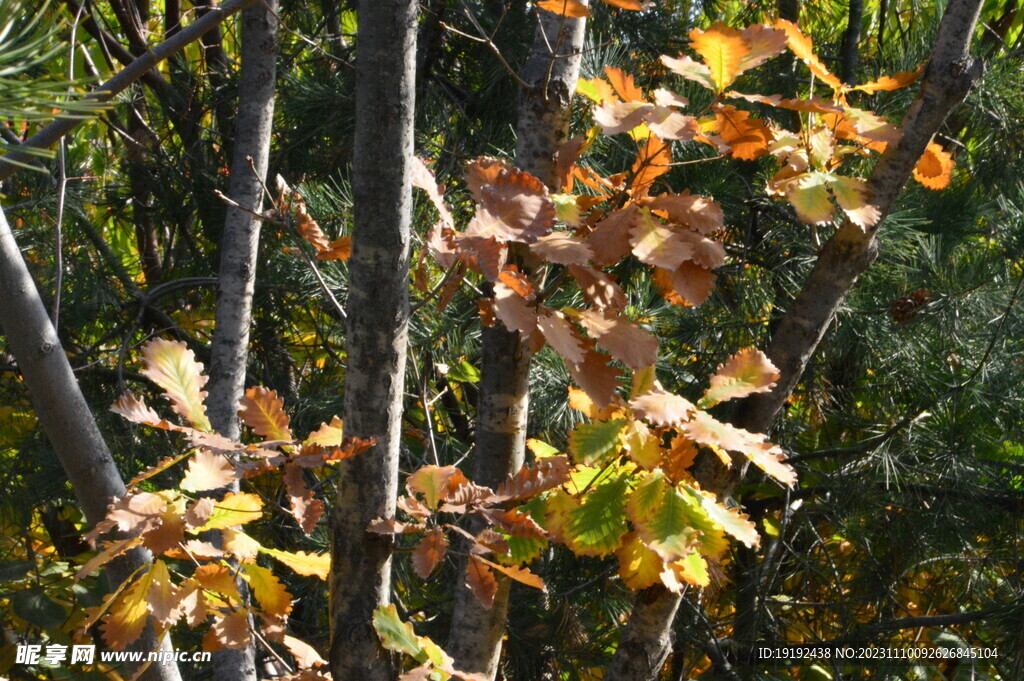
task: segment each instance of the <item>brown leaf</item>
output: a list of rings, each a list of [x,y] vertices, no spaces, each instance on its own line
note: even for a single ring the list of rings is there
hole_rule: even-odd
[[[570,466],[567,456],[563,455],[540,458],[534,463],[533,467],[523,466],[515,476],[511,476],[499,486],[496,495],[496,501],[523,500],[532,498],[543,492],[561,485],[567,480]]]
[[[335,260],[342,261],[349,261],[352,251],[352,237],[347,235],[338,238],[331,242],[326,249],[318,252],[316,256],[318,260],[327,261],[331,261]]]
[[[341,445],[331,450],[324,459],[324,463],[331,463],[344,460],[361,454],[369,449],[376,444],[376,438],[367,438],[347,437],[342,440]]]
[[[494,285],[494,313],[509,331],[518,331],[525,336],[531,334],[537,327],[537,312],[509,287],[499,282]]]
[[[412,553],[412,562],[414,570],[421,579],[427,579],[444,557],[448,544],[444,531],[438,528],[434,528],[428,531]]]
[[[555,162],[555,172],[558,179],[558,187],[566,191],[570,191],[572,186],[572,168],[587,145],[587,137],[583,135],[577,135],[561,145],[556,153]]]
[[[457,248],[455,234],[454,230],[443,226],[440,223],[433,226],[428,233],[427,240],[427,246],[432,256],[442,268],[448,269],[454,264],[457,258]]]
[[[668,271],[661,268],[654,268],[654,280],[662,294],[669,303],[677,305],[687,305],[698,306],[708,299],[716,279],[716,274],[691,262],[684,262],[674,270]]]
[[[620,369],[609,364],[610,357],[594,350],[592,344],[586,351],[583,361],[579,364],[567,364],[566,366],[574,382],[601,408],[609,407],[615,399],[619,385],[618,380],[622,373]]]
[[[637,397],[630,401],[630,406],[638,416],[657,426],[673,426],[678,425],[689,418],[695,410],[695,406],[685,398],[660,389],[655,389]]]
[[[534,521],[532,517],[515,509],[502,510],[498,509],[481,509],[480,514],[499,527],[510,536],[537,539],[546,539],[548,535],[543,528]]]
[[[531,587],[539,589],[546,592],[546,587],[542,579],[527,568],[518,566],[511,566],[503,565],[493,562],[481,557],[477,557],[489,567],[502,573],[514,580]]]
[[[424,525],[416,523],[405,523],[393,519],[377,518],[368,524],[367,531],[377,534],[385,535],[402,534],[409,534],[419,532],[424,529]]]
[[[485,168],[478,171],[473,168],[480,160],[470,164],[467,180],[478,204],[477,213],[465,230],[468,237],[492,237],[500,241],[517,241],[530,243],[538,237],[549,233],[555,221],[555,208],[548,195],[548,189],[539,179],[525,172],[504,164],[497,165],[488,158]]]
[[[223,617],[214,617],[214,623],[203,639],[203,651],[213,651],[225,649],[242,649],[248,646],[251,641],[248,627],[249,617],[248,609],[238,609]]]
[[[282,642],[296,661],[297,666],[301,669],[308,669],[314,666],[320,666],[328,664],[313,647],[301,640],[291,636],[285,635],[282,640]]]
[[[664,223],[646,207],[639,211],[631,229],[629,241],[634,255],[643,263],[671,270],[676,268],[683,262],[693,258],[693,246],[684,234],[688,232]]]
[[[593,261],[602,265],[611,265],[617,263],[630,252],[630,233],[637,216],[637,209],[635,205],[631,204],[626,207],[608,215],[597,224],[593,232],[586,238],[593,254]]]
[[[650,136],[641,148],[631,169],[633,175],[631,184],[633,188],[634,196],[638,198],[644,196],[649,190],[657,178],[669,171],[669,166],[672,162],[671,145],[660,140],[656,137]]]
[[[726,255],[723,245],[718,242],[688,230],[679,231],[679,238],[689,245],[690,254],[688,259],[705,269],[712,270],[724,265]]]
[[[466,584],[480,604],[489,610],[493,605],[497,592],[498,584],[489,566],[476,555],[470,555],[467,561]]]
[[[708,198],[691,194],[688,189],[678,194],[662,194],[648,201],[646,205],[653,210],[665,212],[669,221],[676,224],[684,224],[702,234],[709,234],[722,228],[724,223],[724,216],[720,204]]]
[[[411,167],[411,182],[413,186],[425,191],[428,197],[435,207],[440,216],[442,224],[450,228],[454,226],[454,220],[444,200],[442,187],[437,182],[434,173],[420,157],[413,157]]]
[[[610,352],[613,357],[632,369],[641,369],[657,362],[658,341],[654,336],[642,329],[620,314],[588,309],[578,313],[581,323],[591,337],[600,345]]]
[[[582,342],[573,324],[566,319],[564,314],[559,311],[544,307],[537,319],[538,326],[549,344],[565,361],[569,365],[575,365],[581,363],[585,357],[585,350]]]
[[[564,265],[584,265],[595,256],[587,240],[574,236],[567,232],[554,232],[549,235],[537,239],[530,247],[531,251],[549,262]]]
[[[506,244],[494,236],[478,236],[465,234],[457,236],[457,244],[459,251],[459,257],[464,263],[480,273],[489,281],[496,281],[507,263],[508,251]]]
[[[309,535],[314,529],[324,510],[323,502],[314,498],[313,492],[306,487],[301,468],[293,463],[289,463],[284,466],[283,473],[283,480],[286,492],[289,499],[291,513],[297,521],[305,534]]]
[[[620,310],[626,306],[626,297],[612,276],[591,267],[575,265],[570,265],[567,270],[576,280],[579,287],[585,298],[596,307],[609,310]]]

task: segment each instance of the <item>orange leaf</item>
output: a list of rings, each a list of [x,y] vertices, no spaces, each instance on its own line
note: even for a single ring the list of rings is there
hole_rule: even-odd
[[[789,21],[780,19],[775,23],[775,28],[784,31],[791,51],[807,65],[813,74],[836,91],[843,89],[843,83],[827,69],[814,52],[812,39],[802,33],[797,25]]]
[[[497,593],[498,584],[488,564],[478,556],[470,555],[467,562],[466,584],[480,604],[488,609],[492,607]]]
[[[249,612],[245,609],[238,609],[219,619],[215,617],[212,627],[203,638],[203,651],[214,651],[224,649],[242,649],[249,645],[250,641],[249,626]]]
[[[640,0],[602,0],[607,4],[618,8],[636,11],[644,11],[650,8],[652,4],[651,0],[645,0],[641,2]]]
[[[605,73],[608,80],[618,95],[624,102],[628,102],[632,101],[641,102],[645,101],[642,90],[635,85],[633,76],[616,67],[606,66]]]
[[[933,190],[941,190],[947,188],[951,180],[953,165],[952,156],[936,143],[931,142],[913,170],[913,178],[926,187]]]
[[[308,489],[303,478],[302,469],[294,463],[289,463],[284,466],[283,480],[286,492],[289,499],[291,513],[297,521],[305,534],[309,535],[314,529],[324,510],[324,505],[322,501],[315,499],[312,491]]]
[[[317,260],[329,261],[333,260],[348,261],[351,256],[352,248],[352,237],[346,235],[338,238],[331,242],[327,248],[317,253]]]
[[[549,233],[556,217],[555,207],[548,195],[548,189],[537,177],[494,159],[482,158],[470,163],[467,172],[467,182],[478,205],[476,214],[466,229],[465,234],[470,237],[493,237],[500,242],[511,241],[531,242],[538,237]]]
[[[590,14],[589,9],[578,0],[541,0],[536,3],[539,8],[546,10],[555,14],[573,18],[589,18]]]
[[[270,440],[289,441],[293,439],[289,426],[289,418],[283,408],[283,400],[279,399],[277,393],[262,386],[249,388],[240,401],[239,418],[259,435]]]
[[[414,570],[420,578],[427,579],[437,566],[443,559],[449,544],[442,529],[434,528],[427,532],[412,553],[412,562]]]
[[[516,566],[508,566],[495,563],[481,557],[476,557],[481,561],[491,568],[499,571],[514,580],[531,587],[546,591],[546,587],[542,579],[527,568]]]
[[[899,72],[890,76],[883,76],[874,81],[857,86],[851,89],[872,93],[879,91],[890,91],[903,88],[911,84],[917,80],[923,72],[923,64],[914,70]]]
[[[754,160],[767,153],[772,139],[771,132],[763,120],[751,117],[749,112],[740,110],[728,105],[719,105],[714,108],[718,135],[731,147],[730,156],[743,160]]]
[[[640,149],[631,169],[632,175],[632,185],[635,197],[645,196],[656,179],[670,170],[669,165],[672,161],[671,146],[659,140],[655,137],[649,137]]]

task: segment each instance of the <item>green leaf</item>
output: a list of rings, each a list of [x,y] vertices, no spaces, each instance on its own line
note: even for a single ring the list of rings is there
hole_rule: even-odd
[[[427,655],[411,624],[400,619],[394,604],[379,607],[374,610],[372,620],[373,626],[381,640],[382,645],[387,649],[408,655],[422,662],[426,660]]]
[[[459,382],[476,384],[475,383],[479,382],[481,376],[480,371],[466,360],[465,359],[450,367],[447,375],[449,379]]]
[[[10,599],[15,613],[20,617],[31,624],[44,629],[48,629],[56,627],[63,623],[67,616],[63,607],[43,593],[42,589],[34,588],[16,592]]]
[[[626,493],[628,489],[628,481],[626,475],[618,474],[589,492],[579,507],[570,511],[566,535],[571,541],[571,547],[576,554],[597,556],[609,554],[619,546],[621,539],[628,531],[625,512]]]
[[[600,463],[621,449],[619,435],[627,423],[626,419],[615,419],[605,422],[580,423],[570,436],[570,450],[579,461],[589,464]]]
[[[645,478],[630,496],[628,506],[629,516],[647,545],[665,560],[671,562],[682,558],[692,552],[695,534],[691,521],[693,510],[687,499],[670,483],[659,470]]]

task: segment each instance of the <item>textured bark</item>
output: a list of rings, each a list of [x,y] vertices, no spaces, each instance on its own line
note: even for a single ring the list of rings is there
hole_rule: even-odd
[[[252,324],[252,300],[256,277],[260,222],[251,212],[228,207],[220,250],[220,264],[209,384],[208,415],[215,431],[236,440],[240,432],[238,411],[247,372],[249,335]],[[267,173],[275,100],[278,12],[278,0],[264,0],[242,11],[241,65],[234,151],[228,196],[239,205],[258,214],[263,203],[263,185]],[[241,649],[226,649],[215,652],[212,659],[215,675],[219,681],[251,681],[256,678],[255,645],[251,644]],[[239,580],[239,587],[245,595],[245,584]]]
[[[877,163],[868,181],[873,203],[883,216],[873,229],[865,231],[847,221],[824,246],[809,277],[773,335],[767,354],[780,370],[781,377],[774,391],[746,398],[732,422],[751,431],[767,431],[798,382],[810,358],[831,323],[835,313],[862,272],[873,263],[878,254],[877,229],[891,209],[922,153],[951,110],[962,101],[983,68],[969,56],[970,41],[981,5],[980,0],[954,0],[947,5],[926,72],[917,95],[903,120],[901,141],[891,146]],[[655,678],[668,653],[671,641],[665,636],[681,597],[662,587],[653,587],[638,596],[606,681],[648,681]],[[727,469],[711,457],[699,457],[693,473],[703,488],[724,497],[730,495],[746,469],[740,457],[734,458],[734,467]]]
[[[29,392],[35,413],[73,488],[79,505],[89,523],[94,525],[105,517],[108,501],[125,493],[125,486],[82,393],[37,289],[29,273],[5,216],[0,209],[0,324]],[[146,550],[136,550],[110,565],[106,572],[108,582],[114,587],[151,558]],[[142,678],[147,681],[181,681],[176,663],[153,664]],[[153,631],[149,629],[130,649],[148,651],[157,647]],[[161,650],[171,650],[170,638],[165,637]]]
[[[345,386],[344,419],[346,435],[377,440],[368,452],[347,461],[339,467],[338,498],[333,518],[330,667],[334,681],[386,681],[395,677],[394,661],[383,649],[371,624],[373,609],[389,602],[392,540],[365,529],[375,517],[394,517],[397,483],[409,309],[408,282],[411,229],[411,161],[414,151],[415,66],[417,1],[413,0],[379,0],[358,5],[355,152],[353,162],[354,232],[350,271],[347,342],[348,362]]]
[[[585,19],[570,19],[539,9],[539,21],[530,56],[520,75],[526,86],[521,93],[518,113],[516,165],[536,176],[552,189],[557,190],[554,156],[567,137],[571,99],[578,78],[585,31]],[[481,378],[473,477],[477,483],[494,487],[524,464],[528,405],[529,372],[531,356],[518,333],[497,325],[483,331]],[[481,606],[463,582],[457,586],[448,649],[460,670],[483,674],[491,680],[497,673],[508,608],[510,585],[506,577],[496,575],[500,588],[490,609]],[[510,261],[529,273],[532,269],[525,250],[512,247]]]
[[[257,2],[257,0],[228,0],[224,4],[158,45],[154,46],[109,80],[80,101],[87,102],[107,102],[150,71],[154,66],[173,55],[235,13]],[[44,149],[52,146],[81,123],[83,118],[58,118],[20,145],[27,148]],[[7,160],[23,163],[29,162],[34,158],[25,152],[14,150],[0,157],[0,182],[11,176],[19,167]]]
[[[213,337],[209,387],[208,414],[215,430],[226,437],[237,438],[239,432],[238,405],[243,392],[248,356],[249,331],[252,325],[252,300],[256,275],[260,228],[260,221],[249,212],[230,206],[227,211],[221,246],[215,331]],[[259,212],[263,202],[262,184],[267,174],[274,108],[277,46],[277,0],[269,0],[244,10],[242,17],[241,69],[234,155],[232,162],[228,197],[248,211]]]
[[[843,36],[840,58],[840,77],[845,84],[856,84],[856,73],[859,62],[859,47],[864,7],[864,0],[849,0],[847,26]]]

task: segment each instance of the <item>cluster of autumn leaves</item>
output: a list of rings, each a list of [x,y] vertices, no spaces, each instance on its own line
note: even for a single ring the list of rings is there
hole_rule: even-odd
[[[713,91],[713,103],[695,115],[683,114],[687,99],[659,88],[649,100],[629,76],[614,68],[578,88],[595,103],[594,119],[605,134],[629,133],[639,144],[631,170],[607,178],[577,163],[596,131],[567,142],[556,157],[559,192],[553,193],[539,179],[496,158],[479,158],[467,165],[466,184],[476,210],[461,230],[433,174],[421,160],[414,164],[413,184],[425,192],[439,214],[414,269],[416,285],[429,292],[428,252],[444,273],[434,292],[442,309],[472,272],[488,283],[479,303],[481,321],[520,333],[530,353],[548,346],[562,358],[577,388],[570,388],[570,404],[586,417],[570,434],[567,454],[533,439],[534,462],[494,490],[472,483],[456,466],[425,466],[408,476],[398,518],[379,518],[368,531],[418,536],[411,558],[416,573],[426,580],[457,546],[468,587],[485,607],[494,603],[498,573],[541,590],[545,583],[528,566],[554,541],[580,555],[616,557],[623,582],[636,590],[659,583],[672,590],[709,584],[709,565],[721,557],[731,537],[753,547],[759,539],[753,523],[700,486],[688,470],[701,448],[732,467],[735,458],[749,460],[781,484],[794,484],[795,474],[767,438],[719,421],[707,411],[723,401],[771,390],[779,373],[762,352],[743,349],[721,366],[697,403],[663,389],[655,375],[658,339],[627,316],[627,297],[609,268],[631,257],[644,265],[668,301],[697,306],[707,299],[726,254],[719,237],[725,219],[718,203],[689,192],[655,192],[658,179],[670,169],[674,140],[710,144],[723,155],[749,161],[771,153],[780,163],[768,191],[789,201],[802,221],[820,225],[835,218],[833,199],[847,219],[866,229],[879,220],[864,179],[837,174],[846,158],[880,152],[899,139],[899,131],[874,113],[847,105],[847,93],[896,89],[912,82],[918,73],[904,73],[853,88],[843,85],[813,54],[811,42],[790,22],[735,30],[720,24],[689,34],[697,57],[663,57],[668,69]],[[261,554],[299,573],[326,579],[330,557],[265,547],[242,529],[262,516],[266,497],[282,493],[299,528],[310,534],[324,510],[307,481],[373,444],[345,437],[337,417],[303,439],[295,438],[281,400],[263,387],[247,390],[239,414],[255,443],[235,442],[214,433],[205,412],[202,368],[183,344],[154,339],[142,349],[143,374],[161,388],[185,426],[166,419],[130,393],[118,400],[112,409],[134,423],[181,434],[191,446],[184,454],[166,459],[131,481],[128,493],[111,504],[107,519],[89,535],[92,542],[116,530],[78,574],[85,575],[127,551],[145,545],[157,558],[120,586],[87,620],[86,628],[99,621],[107,644],[117,649],[138,638],[149,616],[163,632],[183,617],[191,627],[209,623],[205,649],[246,646],[257,634],[290,650],[302,679],[324,678],[314,649],[286,633],[292,597],[271,569],[256,563]],[[799,99],[743,94],[730,89],[739,76],[789,47],[832,96]],[[419,663],[405,678],[474,678],[453,669],[451,659],[431,640],[418,636],[391,605],[375,612],[374,623],[384,644]],[[300,195],[282,183],[278,204],[268,219],[294,226],[324,260],[348,258],[349,239],[329,240],[306,210]],[[731,99],[800,111],[803,129],[793,133],[727,103]],[[951,160],[933,144],[915,169],[915,178],[933,189],[948,183]],[[187,459],[188,465],[177,487],[145,492],[140,485]],[[569,286],[577,287],[586,306],[553,308],[550,295]],[[246,479],[265,495],[232,491],[217,500],[207,494]],[[242,599],[237,581],[247,582],[253,602]],[[623,368],[631,371],[628,395],[622,393]],[[578,3],[555,1],[565,15]],[[220,532],[216,546],[205,532]]]

